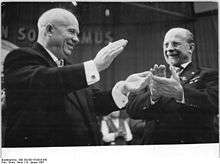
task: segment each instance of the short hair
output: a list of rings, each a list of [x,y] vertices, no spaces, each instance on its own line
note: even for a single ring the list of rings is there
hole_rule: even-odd
[[[174,27],[176,28],[171,28],[167,33],[171,31],[175,31],[179,30],[185,32],[185,33],[187,37],[186,41],[189,43],[194,43],[194,37],[192,33],[191,34],[190,30],[184,28],[178,27]]]
[[[37,27],[38,25],[38,28],[39,32],[42,28],[43,27],[47,25],[48,23],[52,23],[52,22],[63,18],[60,18],[65,15],[65,16],[69,17],[67,16],[75,16],[74,14],[67,10],[62,8],[54,8],[49,10],[48,10],[41,15],[38,20]]]

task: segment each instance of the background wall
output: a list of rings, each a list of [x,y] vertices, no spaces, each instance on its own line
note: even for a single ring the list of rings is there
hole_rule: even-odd
[[[9,41],[20,47],[31,45],[36,39],[37,35],[37,30],[36,26],[39,15],[48,9],[55,7],[60,7],[65,8],[71,11],[78,17],[80,25],[80,39],[81,41],[71,59],[74,63],[85,61],[94,58],[97,52],[104,46],[110,42],[121,38],[125,38],[129,41],[127,46],[123,52],[113,63],[108,70],[104,71],[101,75],[102,79],[99,84],[105,88],[109,89],[118,81],[124,79],[130,74],[147,70],[155,64],[165,64],[163,56],[162,44],[164,35],[169,28],[176,27],[183,27],[187,28],[193,32],[195,36],[196,46],[196,50],[194,54],[193,59],[202,66],[208,66],[218,69],[218,16],[217,3],[213,2],[209,2],[214,8],[203,10],[198,8],[205,5],[196,5],[196,9],[201,12],[195,13],[194,7],[196,2],[151,2],[145,3],[117,2],[113,3],[89,2],[79,2],[76,7],[71,3],[54,3],[44,2],[40,3],[22,2],[8,2],[2,4],[2,39]]]

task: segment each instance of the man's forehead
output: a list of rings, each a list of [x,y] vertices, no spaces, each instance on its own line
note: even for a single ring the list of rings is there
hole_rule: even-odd
[[[75,16],[71,15],[72,16],[60,15],[56,17],[53,17],[55,18],[51,20],[52,22],[51,23],[58,25],[62,25],[67,26],[71,25],[78,26],[78,21]]]
[[[171,39],[186,40],[187,38],[187,34],[185,30],[181,29],[173,29],[175,30],[171,30],[167,32],[165,36],[164,41],[167,41]]]
[[[68,16],[65,15],[57,17],[57,19],[54,19],[53,24],[57,25],[58,26],[64,26],[70,29],[74,29],[75,30],[79,33],[79,26],[78,21],[75,16],[71,15],[73,16]]]

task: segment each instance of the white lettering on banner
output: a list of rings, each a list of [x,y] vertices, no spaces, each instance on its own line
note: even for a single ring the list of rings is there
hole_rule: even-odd
[[[82,44],[108,44],[108,43],[113,41],[114,40],[112,36],[112,32],[110,31],[108,31],[104,32],[99,30],[97,31],[86,31],[82,32],[80,40],[81,45]]]
[[[112,31],[105,31],[90,29],[86,29],[88,30],[83,31],[79,38],[81,44],[97,44],[95,45],[102,44],[108,44],[108,43],[113,41],[114,40],[112,36]],[[8,26],[2,26],[2,38],[7,39],[11,41],[12,37],[9,36],[13,35],[17,35],[16,38],[20,41],[28,40],[30,42],[34,42],[37,38],[37,31],[33,28],[19,27],[15,34],[14,33],[13,31],[10,32]]]
[[[82,32],[81,39],[80,40],[81,44],[88,44],[92,43],[92,36],[91,32],[87,31],[88,32]]]
[[[95,31],[94,36],[94,40],[95,44],[101,44],[103,42],[103,38],[102,33],[101,31]]]
[[[27,37],[28,41],[33,42],[35,41],[36,37],[36,31],[33,29],[28,29],[30,30],[23,28],[25,27],[22,27],[18,29],[18,38],[17,39],[21,41],[26,39]]]
[[[107,31],[105,34],[105,38],[107,39],[105,42],[105,44],[108,44],[109,42],[113,42],[113,39],[111,35],[112,35],[111,31]]]
[[[20,40],[24,40],[25,39],[25,35],[24,31],[25,33],[25,28],[21,27],[23,28],[19,28],[18,31],[18,38],[16,39]]]
[[[36,33],[34,29],[30,29],[27,34],[28,40],[32,42],[34,42],[36,37]]]
[[[8,38],[8,26],[2,26],[2,30],[1,28],[2,32],[2,37],[4,38]]]

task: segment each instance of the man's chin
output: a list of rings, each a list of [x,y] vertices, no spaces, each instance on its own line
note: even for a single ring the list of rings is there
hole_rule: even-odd
[[[171,61],[170,64],[172,66],[177,67],[179,64],[179,62]]]
[[[73,51],[69,51],[69,50],[65,52],[65,56],[69,57],[73,55]]]

